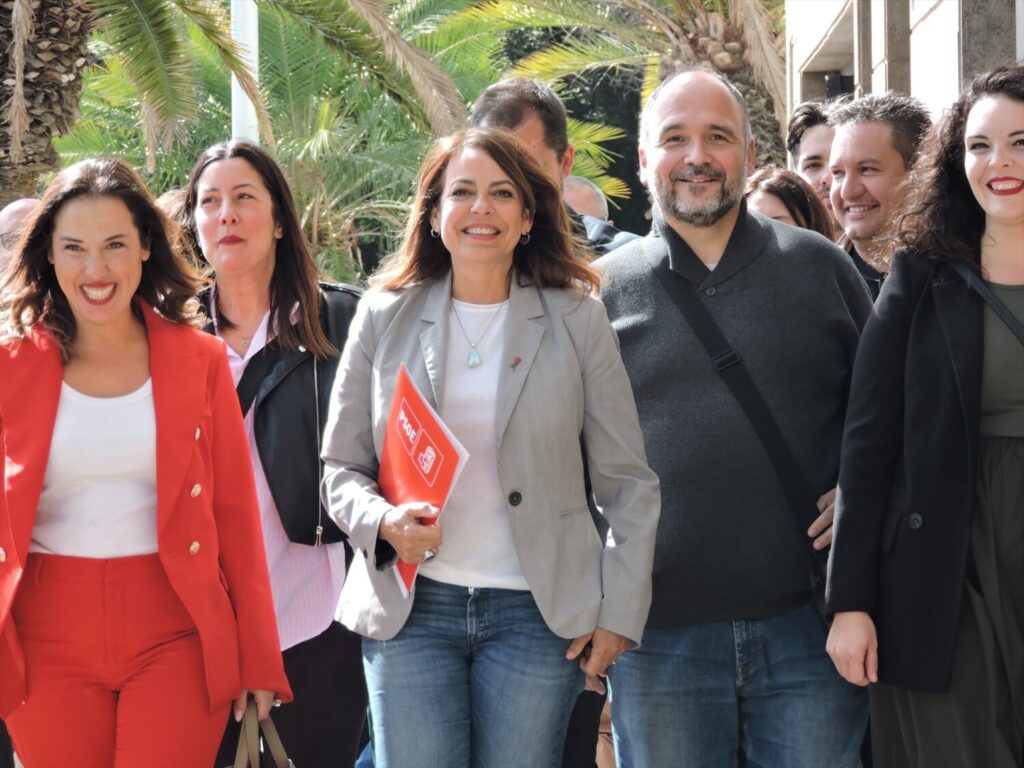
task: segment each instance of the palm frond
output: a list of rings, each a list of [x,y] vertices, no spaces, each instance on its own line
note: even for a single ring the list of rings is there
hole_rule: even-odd
[[[238,81],[255,108],[260,136],[272,147],[274,143],[274,137],[267,110],[266,98],[246,59],[242,46],[234,40],[230,32],[229,21],[220,4],[191,0],[175,0],[174,4],[200,31]]]
[[[603,191],[608,198],[627,199],[632,194],[629,186],[622,180],[607,173],[604,168],[591,157],[584,154],[577,153],[573,166],[573,173],[591,180]]]
[[[618,12],[618,3],[594,2],[590,0],[484,0],[465,11],[452,15],[438,29],[452,35],[465,31],[475,32],[480,29],[489,29],[496,33],[522,29],[574,28],[599,31],[623,40],[640,44],[651,39],[652,29],[649,25],[639,24]]]
[[[352,9],[362,17],[382,46],[386,57],[408,77],[421,97],[435,133],[442,135],[450,133],[463,124],[465,107],[461,95],[446,73],[422,50],[410,44],[390,22],[382,11],[380,0],[347,0]]]
[[[394,24],[412,38],[418,35],[428,33],[437,27],[444,19],[469,8],[476,4],[477,0],[404,0],[392,7],[391,16]]]
[[[391,96],[398,100],[421,126],[437,132],[447,132],[448,128],[462,119],[464,108],[460,97],[456,99],[457,107],[452,102],[456,90],[453,84],[444,84],[446,76],[425,56],[415,56],[408,46],[399,44],[396,39],[401,37],[387,21],[386,17],[380,16],[390,37],[390,47],[387,54],[382,48],[381,40],[364,17],[355,11],[350,3],[343,0],[266,0],[268,4],[278,8],[305,27],[309,32],[321,36],[330,49],[360,69],[367,77],[383,84]],[[427,68],[424,74],[412,72],[422,64]],[[362,11],[370,13],[364,1],[360,6]]]
[[[775,116],[781,126],[785,126],[787,121],[786,106],[786,83],[784,62],[776,47],[776,37],[773,31],[773,21],[762,4],[758,2],[737,4],[743,35],[751,54],[751,65],[755,78],[773,99]]]
[[[565,42],[551,45],[522,59],[513,67],[511,74],[548,81],[597,69],[605,70],[609,69],[634,68],[645,64],[650,50],[603,35],[599,35],[581,39],[571,38]]]
[[[197,109],[194,84],[194,71],[182,40],[182,25],[172,6],[159,0],[94,0],[97,28],[106,33],[112,52],[122,60],[125,73],[139,91],[144,94],[152,116],[143,122],[148,143],[152,146],[158,141],[166,147],[172,139],[171,125],[175,119],[192,117]],[[160,136],[153,135],[150,131],[159,132]]]
[[[570,117],[567,119],[569,137],[578,152],[582,152],[596,158],[602,163],[602,167],[606,167],[612,160],[612,155],[602,146],[606,143],[624,138],[626,134],[624,130],[618,127],[583,121]]]
[[[661,56],[654,54],[650,54],[647,58],[644,64],[640,103],[642,108],[646,104],[654,90],[659,85],[661,77]]]

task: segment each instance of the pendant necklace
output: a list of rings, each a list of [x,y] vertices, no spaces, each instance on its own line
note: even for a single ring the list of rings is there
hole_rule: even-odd
[[[475,342],[470,339],[460,318],[458,310],[453,300],[451,305],[454,316],[462,334],[470,348],[467,356],[466,363],[467,367],[472,368],[478,367],[482,362],[482,358],[476,346],[486,335],[497,316],[501,313],[503,306],[499,306],[498,310],[494,312],[484,329]]]

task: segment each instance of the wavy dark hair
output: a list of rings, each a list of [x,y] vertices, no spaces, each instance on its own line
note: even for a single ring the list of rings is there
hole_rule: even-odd
[[[922,255],[935,260],[965,262],[980,274],[980,244],[985,228],[985,213],[972,192],[965,171],[965,126],[970,111],[981,98],[989,96],[1003,96],[1018,102],[1024,102],[1024,64],[1002,66],[978,76],[967,86],[944,119],[938,122],[927,139],[914,169],[915,181],[901,215],[897,217],[890,248],[909,247]]]
[[[430,217],[441,196],[445,171],[452,159],[465,149],[476,148],[486,153],[508,176],[533,219],[529,242],[516,244],[513,254],[513,265],[522,284],[579,290],[587,293],[595,291],[600,283],[599,273],[589,264],[585,245],[572,234],[571,226],[559,189],[529,152],[509,132],[496,128],[477,127],[464,130],[435,142],[421,167],[415,199],[401,248],[386,259],[370,281],[373,287],[385,290],[395,290],[446,276],[451,268],[451,257],[440,238],[431,236]]]
[[[178,246],[177,226],[158,208],[140,176],[120,159],[102,158],[82,161],[66,168],[54,177],[25,228],[20,244],[8,269],[1,308],[5,336],[23,337],[31,326],[39,322],[57,339],[64,364],[73,357],[77,325],[68,301],[58,283],[54,267],[49,261],[56,218],[65,204],[79,197],[114,198],[121,200],[129,210],[143,247],[149,250],[150,256],[142,265],[141,279],[135,295],[150,303],[163,317],[173,322],[198,327],[205,321],[196,295],[204,285],[202,274],[189,253]],[[141,321],[141,309],[136,305],[133,309]]]
[[[305,239],[289,185],[280,167],[268,153],[253,142],[237,139],[211,146],[200,157],[191,171],[185,191],[184,208],[184,228],[188,241],[199,244],[195,221],[199,182],[206,168],[216,162],[231,158],[242,158],[258,173],[270,195],[275,223],[282,229],[282,237],[276,241],[275,262],[270,284],[270,326],[277,333],[271,342],[286,350],[304,347],[320,359],[337,354],[321,327],[319,279],[321,275]],[[218,323],[229,328],[236,327],[217,307]],[[292,324],[292,311],[298,305],[298,323]]]
[[[831,218],[821,201],[804,179],[794,172],[770,166],[757,170],[748,180],[745,191],[747,197],[756,192],[760,192],[773,195],[781,201],[797,225],[803,228],[818,232],[829,239],[834,241],[834,233]]]

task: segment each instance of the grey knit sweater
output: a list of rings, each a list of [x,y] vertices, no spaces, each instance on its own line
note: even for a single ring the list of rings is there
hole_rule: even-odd
[[[713,368],[702,346],[652,271],[638,239],[596,262],[606,276],[602,296],[617,333],[638,407],[649,463],[661,479],[662,505],[654,567],[654,594],[648,625],[673,626],[691,622],[777,616],[809,601],[809,587],[806,551],[809,540],[786,501],[779,480],[747,417]],[[820,235],[748,213],[744,207],[719,266],[710,272],[657,212],[649,240],[659,249],[669,248],[671,268],[692,282],[731,345],[739,352],[808,478],[821,494],[836,484],[845,406],[859,332],[872,308],[867,289],[847,255]]]

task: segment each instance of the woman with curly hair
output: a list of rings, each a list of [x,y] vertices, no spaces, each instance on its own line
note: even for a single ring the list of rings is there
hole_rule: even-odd
[[[232,700],[238,713],[251,693],[263,718],[276,697],[291,699],[279,652],[245,436],[222,345],[198,330],[203,318],[194,297],[202,282],[198,273],[172,245],[170,226],[135,172],[118,160],[88,160],[69,167],[54,178],[29,224],[8,275],[3,310],[5,339],[0,349],[0,413],[6,506],[0,510],[0,707],[24,766],[202,766],[212,762]]]
[[[1012,327],[1024,317],[1024,66],[1003,67],[975,78],[934,133],[915,169],[914,190],[897,225],[898,252],[862,338],[855,367],[844,438],[827,598],[835,616],[827,647],[839,672],[853,684],[871,685],[872,733],[876,766],[1009,768],[1024,765],[1024,347]],[[1004,319],[992,306],[1000,301],[1008,313]],[[982,299],[985,284],[998,299]]]

